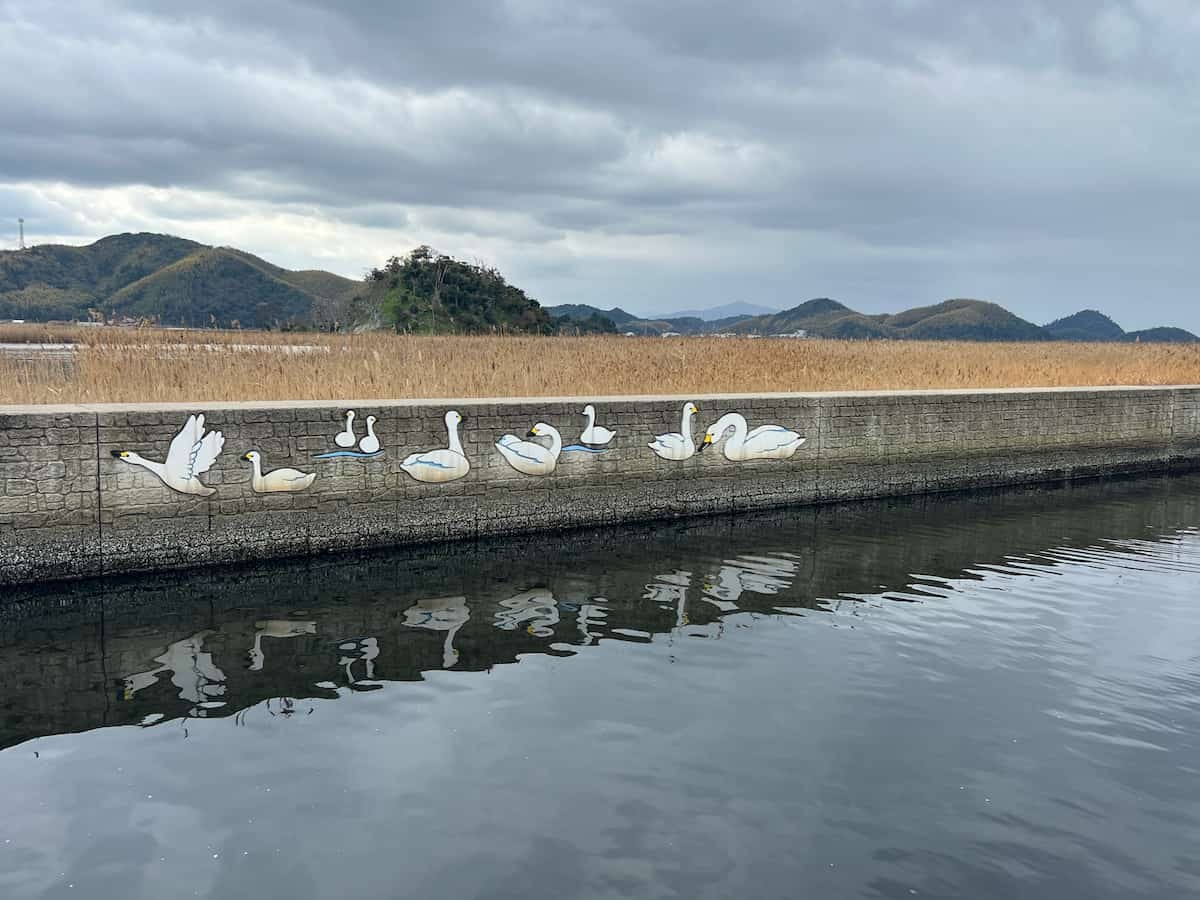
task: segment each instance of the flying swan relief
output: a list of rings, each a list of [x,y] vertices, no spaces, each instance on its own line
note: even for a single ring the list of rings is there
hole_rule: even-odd
[[[215,489],[205,486],[198,477],[210,469],[224,445],[224,437],[220,431],[204,432],[204,415],[190,415],[182,428],[171,441],[165,462],[161,463],[146,459],[135,452],[123,450],[112,450],[112,456],[132,465],[140,466],[155,474],[166,486],[180,493],[202,496],[209,496],[215,493]]]
[[[447,448],[411,454],[401,464],[400,468],[416,480],[431,483],[443,483],[464,477],[470,471],[470,464],[463,451],[457,428],[462,421],[462,415],[455,410],[450,410],[445,415],[444,419],[448,435],[448,444]]]
[[[681,461],[691,458],[696,453],[696,447],[692,436],[691,421],[692,417],[699,412],[698,406],[693,402],[688,402],[683,405],[680,432],[660,434],[648,445],[656,455],[666,460]]]
[[[746,419],[740,413],[732,412],[724,415],[711,425],[704,436],[700,451],[722,439],[731,428],[734,433],[724,442],[723,450],[725,457],[732,461],[742,461],[756,459],[789,459],[807,439],[797,433],[778,425],[765,425],[749,430]]]

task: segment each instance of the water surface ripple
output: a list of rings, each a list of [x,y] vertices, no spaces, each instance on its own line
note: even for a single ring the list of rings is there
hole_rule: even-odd
[[[7,898],[689,898],[1176,898],[1200,893],[1200,475],[1061,488],[847,505],[639,528],[10,591],[0,609],[0,797],[0,896]]]

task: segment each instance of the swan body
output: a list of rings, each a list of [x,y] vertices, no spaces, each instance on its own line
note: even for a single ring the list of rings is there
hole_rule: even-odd
[[[547,436],[551,437],[551,445],[547,447],[534,441],[518,439],[514,434],[505,434],[495,443],[496,448],[511,466],[518,471],[530,475],[543,475],[551,473],[554,469],[562,447],[561,436],[557,429],[540,421],[531,428],[527,437]]]
[[[448,434],[448,447],[410,455],[401,464],[400,468],[418,481],[433,483],[449,482],[463,477],[470,471],[470,465],[463,451],[458,432],[458,426],[463,419],[456,410],[450,410],[445,415],[445,421]]]
[[[204,433],[204,415],[191,415],[182,428],[171,441],[165,462],[160,463],[145,459],[135,452],[112,450],[112,456],[131,464],[140,466],[152,472],[168,487],[178,492],[208,497],[217,491],[202,484],[198,476],[208,471],[223,448],[224,438],[220,431]]]
[[[680,432],[662,434],[657,436],[648,446],[661,458],[669,460],[680,461],[688,459],[694,455],[696,448],[691,432],[691,418],[699,411],[697,405],[691,401],[683,406]]]
[[[251,485],[253,490],[258,493],[279,492],[292,492],[304,490],[312,484],[316,477],[316,473],[305,473],[293,468],[279,468],[264,474],[261,470],[262,456],[256,451],[250,451],[242,455],[242,459],[252,463],[252,474]]]
[[[354,446],[358,440],[353,429],[353,421],[355,417],[355,412],[351,410],[346,412],[345,421],[345,429],[337,434],[334,439],[337,446],[343,448],[349,448]]]
[[[596,414],[595,407],[591,404],[587,404],[583,410],[583,415],[587,417],[588,423],[582,432],[580,438],[580,443],[587,445],[598,446],[607,444],[615,437],[616,433],[609,429],[595,424]]]
[[[755,459],[786,459],[791,457],[798,448],[807,440],[797,433],[778,425],[763,425],[750,430],[744,417],[738,413],[728,413],[719,419],[706,431],[700,450],[705,449],[723,436],[732,428],[733,432],[722,448],[726,458],[732,461],[741,461]]]
[[[377,420],[375,416],[368,416],[366,420],[366,434],[358,443],[359,450],[364,453],[371,454],[378,452],[380,449],[380,443],[374,432],[374,425]]]

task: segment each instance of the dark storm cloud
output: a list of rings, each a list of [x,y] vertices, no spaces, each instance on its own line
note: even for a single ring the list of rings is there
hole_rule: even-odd
[[[1131,327],[1169,320],[1200,329],[1192,298],[1200,189],[1197,45],[1200,21],[1191,3],[1153,0],[1101,3],[1079,1],[905,0],[791,4],[753,0],[730,5],[622,0],[586,4],[523,0],[419,4],[261,0],[255,3],[95,2],[69,6],[0,0],[0,50],[11,74],[0,86],[0,178],[14,198],[24,186],[51,183],[83,189],[141,186],[187,190],[273,209],[311,209],[369,229],[431,228],[473,247],[506,245],[514,258],[494,260],[550,300],[633,297],[648,310],[748,297],[784,306],[823,293],[876,309],[964,294],[991,297],[1039,321],[1085,306],[1101,306]],[[220,218],[220,200],[140,200],[147,219]],[[62,194],[39,213],[68,235],[87,228]]]

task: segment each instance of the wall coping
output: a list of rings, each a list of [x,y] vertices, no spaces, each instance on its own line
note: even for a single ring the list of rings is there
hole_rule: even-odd
[[[236,401],[215,401],[197,400],[192,402],[0,405],[0,416],[161,411],[188,412],[201,408],[205,410],[259,410],[285,408],[326,408],[338,406],[367,408],[426,407],[435,406],[524,405],[570,403],[612,403],[643,402],[728,401],[762,399],[791,399],[804,400],[895,397],[982,396],[1002,396],[1136,392],[1153,393],[1183,390],[1200,390],[1200,384],[1178,384],[1174,385],[1141,385],[1054,387],[987,388],[896,390],[640,395],[576,395],[572,396],[447,398]]]

